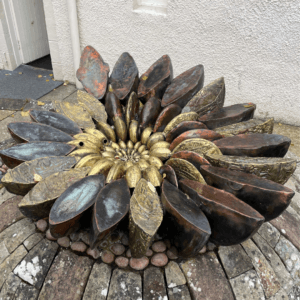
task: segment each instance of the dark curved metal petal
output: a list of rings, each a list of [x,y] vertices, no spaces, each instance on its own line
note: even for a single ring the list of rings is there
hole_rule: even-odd
[[[140,115],[139,121],[140,135],[146,127],[153,127],[158,116],[161,110],[161,100],[155,97],[151,97],[145,104]]]
[[[139,100],[135,92],[132,92],[127,102],[125,112],[125,116],[126,124],[127,128],[129,128],[131,120],[135,120],[138,121],[139,117],[139,106],[140,108]]]
[[[184,159],[191,163],[192,164],[199,170],[202,165],[210,165],[209,161],[197,153],[192,151],[181,151],[174,153],[171,157],[171,158],[175,158]]]
[[[169,165],[163,165],[160,169],[159,171],[162,176],[172,184],[178,188],[178,182],[176,174],[173,168]]]
[[[122,117],[123,119],[123,109],[119,99],[118,98],[113,92],[109,92],[106,94],[105,101],[105,108],[108,115],[112,120],[117,117]]]
[[[264,221],[264,217],[250,206],[229,193],[215,188],[208,185],[204,185],[198,182],[190,180],[180,180],[179,183],[180,189],[190,197],[198,207],[200,207],[206,216],[211,227],[211,241],[216,244],[226,246],[238,244],[246,240],[256,233]]]

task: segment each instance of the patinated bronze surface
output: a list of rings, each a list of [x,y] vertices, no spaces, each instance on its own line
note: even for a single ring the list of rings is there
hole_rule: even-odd
[[[171,132],[176,126],[185,121],[196,121],[198,117],[198,114],[195,112],[191,112],[187,113],[182,113],[171,120],[165,128],[163,132],[167,136],[169,132]]]
[[[33,121],[43,124],[48,125],[67,133],[68,134],[73,135],[78,134],[82,132],[79,126],[73,121],[67,117],[61,114],[48,111],[30,110],[30,117],[31,117]]]
[[[56,129],[51,126],[37,123],[23,122],[15,122],[7,124],[7,127],[10,133],[15,140],[21,143],[24,142],[43,141],[64,142],[68,142],[74,139],[70,135],[60,130]]]
[[[264,217],[250,206],[229,193],[215,188],[208,185],[204,185],[199,182],[188,180],[180,180],[179,185],[183,192],[187,194],[194,202],[203,211],[207,218],[211,227],[211,233],[210,240],[217,245],[227,246],[241,243],[256,233],[264,221]]]
[[[269,180],[257,176],[252,174],[247,174],[243,172],[230,170],[222,168],[214,167],[210,165],[202,165],[200,171],[209,185],[210,185],[228,192],[234,195],[258,211],[265,219],[265,221],[269,221],[277,217],[288,207],[295,192],[284,186]]]
[[[161,100],[155,97],[151,97],[145,104],[139,117],[139,125],[140,135],[146,127],[153,127],[157,118],[161,111]]]
[[[113,91],[120,100],[124,100],[125,98],[129,97],[130,93],[134,91],[136,92],[139,84],[138,69],[134,60],[128,52],[123,52],[116,63],[110,76],[109,81],[113,90]]]
[[[182,113],[190,112],[192,111],[196,112],[201,116],[214,110],[220,109],[224,105],[225,93],[225,85],[224,78],[222,77],[212,82],[199,91],[186,105],[183,109]]]
[[[252,103],[246,103],[242,104],[237,104],[225,107],[207,114],[199,117],[198,121],[202,122],[210,129],[212,129],[245,121],[247,121],[253,118],[254,112],[256,108],[256,105]]]
[[[253,157],[282,157],[286,154],[291,143],[291,140],[287,137],[281,135],[273,134],[254,134],[250,135],[244,134],[234,136],[221,139],[214,142],[224,155],[248,156]]]
[[[159,232],[170,239],[177,248],[179,256],[186,258],[187,257],[195,256],[207,242],[211,233],[211,229],[207,219],[199,207],[180,190],[166,180],[163,180],[161,199],[163,207],[166,212]]]
[[[162,107],[165,107],[171,104],[176,104],[183,108],[194,95],[203,87],[204,79],[204,69],[203,65],[198,65],[181,74],[174,79],[173,79],[171,83],[166,90],[163,96],[162,101]]]
[[[23,144],[18,144],[7,149],[0,151],[0,155],[2,160],[9,168],[13,168],[25,161],[30,161],[39,158],[53,156],[61,156],[69,154],[75,147],[64,143],[52,142],[30,142]]]
[[[125,115],[126,124],[127,128],[129,128],[130,122],[133,120],[138,120],[139,116],[139,100],[135,92],[133,92],[131,93],[126,106]]]
[[[82,83],[84,87],[87,92],[93,95],[98,99],[102,99],[106,92],[108,79],[109,67],[103,60],[99,53],[91,46],[86,46],[83,51],[80,61],[80,66],[77,71],[76,75],[78,79]]]
[[[169,165],[163,165],[159,170],[159,171],[163,178],[165,178],[169,182],[178,188],[178,182],[176,174],[173,168]]]
[[[186,160],[192,164],[199,170],[200,170],[201,165],[210,165],[210,163],[202,156],[195,152],[191,151],[183,150],[185,151],[180,151],[173,154],[172,154],[171,158],[177,158]]]

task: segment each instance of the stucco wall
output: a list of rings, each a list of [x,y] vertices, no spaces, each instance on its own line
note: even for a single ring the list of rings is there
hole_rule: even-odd
[[[300,56],[299,40],[300,24],[300,0],[262,0],[168,0],[167,16],[133,12],[133,0],[113,0],[109,1],[77,0],[80,30],[81,48],[89,44],[96,48],[112,69],[121,52],[128,51],[135,59],[141,75],[156,60],[164,54],[169,54],[172,60],[175,76],[201,62],[205,68],[205,84],[221,76],[225,76],[226,86],[226,105],[242,102],[253,102],[258,105],[256,116],[262,118],[273,116],[280,122],[300,125],[300,70],[299,66]],[[51,0],[56,22],[57,41],[60,54],[62,70],[61,78],[74,83],[74,77],[71,42],[66,0]]]

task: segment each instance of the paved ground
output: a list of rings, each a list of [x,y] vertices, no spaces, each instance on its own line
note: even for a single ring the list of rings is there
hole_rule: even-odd
[[[242,299],[256,300],[269,299],[274,300],[291,299],[300,299],[300,193],[300,174],[299,169],[286,185],[297,191],[291,205],[279,218],[264,224],[253,238],[239,245],[219,248],[199,255],[193,259],[180,261],[176,260],[170,261],[165,269],[151,266],[140,272],[128,269],[122,270],[85,255],[76,254],[68,249],[60,248],[56,242],[45,239],[45,234],[37,230],[35,224],[20,213],[17,206],[23,197],[11,194],[4,189],[0,189],[0,299],[65,299],[110,299],[131,299],[159,299],[163,300],[192,299],[219,300]],[[69,85],[61,87],[40,99],[40,105],[32,101],[23,111],[0,111],[0,147],[8,146],[10,137],[6,129],[7,123],[15,121],[31,121],[26,111],[29,107],[50,108],[52,100],[75,100],[75,86]],[[290,136],[294,145],[291,149],[294,153],[300,155],[299,136],[299,128],[283,125],[276,125],[275,132]],[[289,156],[294,156],[290,151]]]

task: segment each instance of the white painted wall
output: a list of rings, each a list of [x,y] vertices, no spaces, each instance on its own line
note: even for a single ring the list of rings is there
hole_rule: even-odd
[[[172,60],[175,76],[201,62],[205,68],[205,84],[221,76],[226,78],[226,105],[242,102],[254,102],[258,106],[256,116],[263,118],[273,116],[280,122],[300,125],[300,44],[299,40],[300,26],[300,0],[283,0],[168,0],[166,15],[154,15],[150,13],[137,12],[132,9],[137,0],[113,0],[107,1],[77,0],[81,46],[93,45],[109,65],[111,71],[121,52],[128,51],[135,59],[141,74],[156,60],[164,54],[169,54]],[[66,0],[52,0],[52,8],[55,16],[58,50],[60,55],[61,75],[54,73],[57,79],[75,81],[74,75],[70,34]]]

